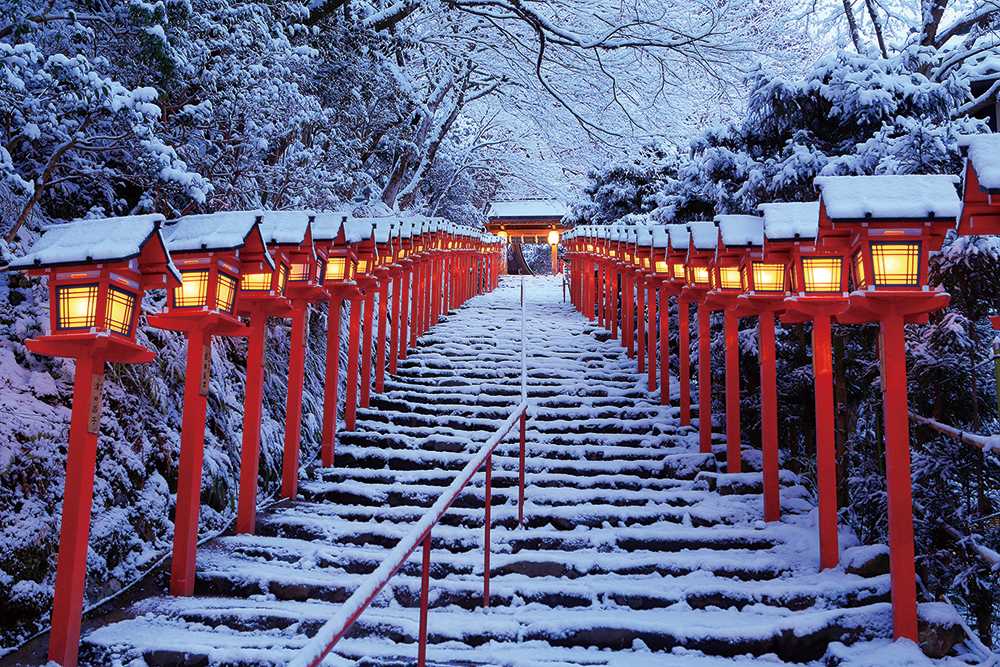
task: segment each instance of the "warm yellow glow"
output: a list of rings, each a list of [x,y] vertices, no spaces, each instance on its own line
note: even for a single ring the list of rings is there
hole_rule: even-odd
[[[294,282],[299,282],[311,280],[311,267],[309,263],[292,263],[289,273],[288,280]]]
[[[219,272],[217,278],[216,309],[231,314],[233,313],[235,304],[237,288],[237,280],[230,275]]]
[[[136,294],[115,288],[110,286],[108,293],[107,308],[105,320],[105,324],[108,329],[123,336],[130,337],[132,333],[132,322],[137,299]]]
[[[840,292],[842,288],[842,268],[843,262],[841,257],[824,257],[820,258],[802,258],[805,293],[827,293]]]
[[[558,244],[560,240],[560,234],[556,231],[550,231],[548,234],[548,244],[553,245]]]
[[[98,284],[57,287],[57,329],[75,329],[88,328],[96,326],[96,310],[98,295]]]
[[[594,245],[592,244],[587,244],[586,247],[586,251],[591,253],[594,252]]]
[[[673,279],[678,280],[685,279],[685,265],[682,263],[673,263]]]
[[[505,242],[507,241],[508,237],[508,233],[502,230],[497,233],[497,236]]]
[[[709,272],[707,267],[690,267],[688,279],[689,283],[702,286],[710,284],[710,279]]]
[[[873,282],[877,286],[917,286],[919,282],[920,243],[870,243],[874,278]]]
[[[367,275],[369,271],[370,261],[366,259],[359,259],[357,265],[357,274],[362,275]]]
[[[612,257],[616,257],[617,255],[617,250],[614,248],[609,248],[609,250],[608,254]]]
[[[242,276],[241,281],[241,289],[244,291],[270,291],[273,273],[262,273],[260,274],[247,274]]]
[[[624,259],[625,263],[630,264],[632,263],[633,259],[632,260],[632,255],[630,252],[626,251],[624,255]]]
[[[651,268],[651,262],[650,258],[646,257],[642,257],[642,267],[647,270]]]
[[[289,267],[283,264],[279,267],[278,278],[278,290],[279,294],[284,295],[289,277]]]
[[[751,282],[748,275],[748,271],[745,265],[741,265],[740,270],[741,287],[744,293],[748,293],[752,291],[752,287]]]
[[[347,255],[334,254],[328,257],[326,265],[326,278],[330,280],[350,282],[354,280],[355,264]]]
[[[397,251],[397,261],[400,261],[406,258],[406,249],[402,247]]]
[[[200,308],[207,305],[209,270],[181,271],[182,287],[173,289],[174,301],[174,307],[181,308],[193,307]]]
[[[720,289],[741,290],[741,281],[738,267],[728,266],[719,267]]]
[[[785,278],[785,265],[779,263],[775,264],[755,261],[752,265],[753,290],[761,292],[784,292]]]
[[[668,274],[670,265],[669,263],[663,260],[657,260],[655,263],[655,272],[659,274]]]
[[[854,255],[852,260],[854,275],[855,289],[865,289],[867,286],[864,268],[863,254],[861,250],[858,250]]]

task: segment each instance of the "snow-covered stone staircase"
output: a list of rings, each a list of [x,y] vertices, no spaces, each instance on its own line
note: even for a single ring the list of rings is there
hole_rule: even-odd
[[[433,533],[428,661],[437,665],[731,665],[748,660],[849,662],[892,649],[886,574],[866,578],[839,569],[819,574],[809,495],[793,475],[782,473],[783,522],[764,524],[758,474],[721,475],[716,455],[699,455],[695,430],[678,426],[678,409],[660,406],[618,344],[562,303],[559,283],[548,278],[527,280],[527,355],[529,408],[525,527],[517,527],[518,446],[515,432],[494,454],[491,607],[482,610],[485,477],[480,472]],[[123,620],[95,630],[84,639],[80,664],[176,667],[284,664],[373,570],[520,400],[520,283],[506,278],[495,293],[475,298],[430,332],[358,418],[357,431],[340,434],[334,469],[312,469],[298,501],[278,503],[259,515],[258,535],[222,537],[199,549],[197,597],[191,599],[153,598],[134,605]],[[420,587],[419,549],[324,663],[334,665],[408,664],[415,661]]]

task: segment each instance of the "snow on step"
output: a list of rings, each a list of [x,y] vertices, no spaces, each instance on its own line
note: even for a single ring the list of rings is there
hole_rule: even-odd
[[[576,665],[730,667],[761,659],[773,662],[886,655],[886,665],[913,647],[887,648],[890,629],[888,575],[867,579],[838,570],[819,573],[812,499],[793,474],[781,472],[783,523],[762,522],[761,473],[721,474],[718,454],[699,454],[695,428],[678,426],[678,408],[662,405],[618,344],[563,302],[558,278],[526,279],[528,391],[533,401],[527,431],[525,529],[517,527],[518,444],[512,437],[494,453],[490,610],[481,610],[485,479],[478,473],[433,533],[428,664]],[[425,335],[367,410],[359,410],[356,430],[339,434],[335,468],[313,469],[300,485],[300,500],[280,503],[259,514],[258,535],[221,537],[199,551],[196,599],[152,598],[127,611],[128,619],[100,628],[85,638],[82,665],[283,665],[377,566],[520,399],[520,281],[504,278],[497,292],[472,299]],[[420,553],[415,553],[324,664],[370,666],[415,659],[420,587]],[[840,540],[847,547],[856,541],[845,530]]]

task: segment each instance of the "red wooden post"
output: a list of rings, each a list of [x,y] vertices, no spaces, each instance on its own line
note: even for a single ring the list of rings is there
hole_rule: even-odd
[[[378,289],[378,283],[373,279],[365,286],[364,309],[362,328],[363,333],[362,337],[360,395],[359,406],[363,408],[369,408],[372,376],[374,331],[375,327],[374,315],[375,295]]]
[[[727,467],[727,473],[741,473],[740,396],[740,381],[738,327],[739,321],[732,307],[724,309],[725,344],[726,402]]]
[[[884,396],[885,446],[888,501],[888,521],[890,556],[891,595],[893,612],[893,639],[905,638],[918,641],[913,531],[907,384],[905,356],[904,319],[899,315],[888,315],[881,320],[881,349],[883,360],[882,386]]]
[[[777,423],[776,364],[775,351],[775,324],[773,311],[768,310],[761,313],[758,324],[760,344],[762,441],[764,513],[766,521],[780,521],[779,449]]]
[[[73,667],[77,664],[81,618],[86,579],[87,556],[101,406],[104,360],[99,354],[78,357],[76,361],[72,410],[67,457],[66,477],[59,545],[59,566],[57,570],[51,620],[49,659],[65,667]]]
[[[375,392],[381,394],[384,390],[387,350],[388,328],[389,324],[388,320],[389,290],[390,276],[382,275],[378,290],[379,301],[378,320],[378,336],[376,364]]]
[[[635,354],[635,292],[634,288],[635,282],[635,273],[633,268],[627,268],[623,273],[623,320],[622,324],[623,328],[623,342],[627,348],[627,354],[629,358],[634,358]]]
[[[421,582],[421,594],[419,624],[418,657],[418,667],[424,667],[426,663],[426,654],[428,623],[429,589],[429,573],[431,562],[431,535],[429,531],[423,541],[423,550]]]
[[[522,412],[519,422],[519,429],[520,433],[519,438],[519,518],[519,526],[523,527],[524,502],[525,494],[525,469],[526,447],[526,413]]]
[[[321,462],[324,467],[332,467],[334,462],[335,439],[336,435],[339,383],[340,335],[342,298],[332,295],[329,301],[324,389],[323,421],[321,439]]]
[[[647,326],[648,326],[646,339],[647,345],[647,356],[648,390],[652,393],[656,388],[656,323],[657,319],[656,312],[656,283],[652,281],[647,282],[648,294],[647,300],[648,310]]]
[[[618,338],[619,310],[619,301],[618,294],[620,274],[615,264],[611,264],[609,274],[609,313],[611,326],[610,330],[613,338]]]
[[[247,356],[246,390],[245,394],[240,476],[237,513],[237,534],[252,534],[255,529],[261,422],[263,402],[264,358],[267,335],[267,313],[260,307],[252,309],[250,316],[250,331]]]
[[[690,308],[688,302],[678,299],[678,324],[679,346],[679,373],[680,395],[680,422],[682,426],[690,426],[691,422],[690,409],[691,394],[690,389]],[[661,349],[661,361],[663,353]]]
[[[415,348],[421,329],[423,294],[423,288],[422,281],[424,260],[421,258],[414,264],[413,283],[411,293],[412,303],[411,310],[413,314],[411,321],[410,338],[409,346]]]
[[[831,333],[831,317],[827,315],[816,315],[813,320],[813,357],[815,392],[817,463],[817,475],[820,551],[821,570],[837,566],[839,559],[837,516],[836,458]]]
[[[703,302],[698,306],[699,352],[699,420],[700,452],[705,453],[712,453],[711,384],[710,328],[710,312],[707,305]]]
[[[637,287],[636,291],[637,307],[637,325],[636,330],[637,338],[636,349],[638,373],[645,373],[646,351],[645,337],[646,325],[646,307],[645,303],[646,285],[644,278],[641,274],[637,274]]]
[[[345,428],[349,431],[353,431],[355,427],[358,396],[359,360],[360,343],[361,309],[363,300],[360,296],[350,299],[350,316],[348,350],[348,367],[345,408]]]
[[[435,258],[431,261],[432,273],[432,277],[431,290],[428,292],[431,299],[431,320],[430,325],[434,326],[438,324],[441,314],[443,303],[443,260]]]
[[[395,375],[397,372],[399,355],[401,331],[402,292],[403,272],[398,270],[393,277],[392,304],[392,315],[389,332],[390,332],[390,348],[388,361],[389,365],[389,373]]]
[[[210,362],[211,348],[211,335],[199,329],[187,334],[186,380],[184,389],[181,443],[178,472],[178,483],[175,516],[175,532],[171,568],[170,594],[174,596],[191,596],[194,592],[197,535],[199,519],[207,396],[202,381],[207,371],[206,362]]]
[[[484,528],[485,532],[484,543],[484,580],[483,607],[488,609],[490,601],[489,591],[490,581],[491,525],[491,502],[492,490],[491,486],[492,468],[492,454],[485,459],[485,509]]]
[[[409,263],[405,267],[402,278],[400,297],[400,312],[397,321],[399,329],[399,341],[398,356],[399,360],[405,360],[407,356],[409,324],[409,318],[413,315],[409,312],[410,298],[410,283],[412,272]],[[398,369],[394,367],[392,371],[394,374]]]
[[[308,305],[303,302],[295,303],[291,319],[289,364],[288,379],[289,384],[286,399],[286,419],[284,441],[281,497],[293,499],[297,496],[298,467],[300,444],[300,430],[302,418],[302,403],[304,383],[304,370],[306,350],[306,320],[308,316]]]

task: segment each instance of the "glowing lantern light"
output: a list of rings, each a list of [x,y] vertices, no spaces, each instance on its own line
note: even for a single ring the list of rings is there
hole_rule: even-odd
[[[924,320],[928,313],[946,306],[950,297],[939,289],[931,289],[928,283],[928,252],[940,250],[947,232],[954,227],[962,209],[953,177],[932,175],[889,175],[881,176],[821,177],[814,180],[821,193],[818,242],[825,246],[841,248],[852,256],[856,289],[851,295],[848,310],[837,319],[843,323],[880,322],[880,366],[883,397],[891,589],[894,638],[918,639],[910,465],[910,452],[904,322]]]
[[[135,342],[138,306],[146,289],[180,286],[180,278],[171,260],[161,233],[162,215],[76,221],[47,229],[25,257],[13,260],[9,268],[24,270],[33,277],[47,277],[50,297],[50,335],[27,340],[24,345],[34,354],[76,359],[72,411],[67,452],[65,492],[59,542],[58,560],[52,609],[48,660],[69,667],[77,664],[80,624],[86,579],[87,559],[98,436],[100,432],[105,362],[140,363],[151,361],[156,354]]]

